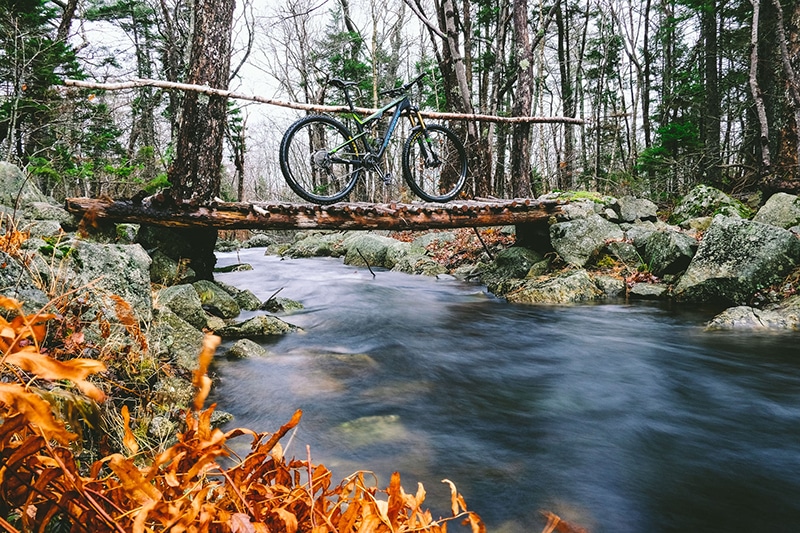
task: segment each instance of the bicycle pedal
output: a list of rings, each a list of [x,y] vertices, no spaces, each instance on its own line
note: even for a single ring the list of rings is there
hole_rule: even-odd
[[[391,173],[387,173],[382,176],[382,180],[385,185],[389,185],[392,181],[393,177]]]

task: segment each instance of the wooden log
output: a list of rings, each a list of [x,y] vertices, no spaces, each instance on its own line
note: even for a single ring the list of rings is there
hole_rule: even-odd
[[[87,220],[136,223],[168,227],[206,227],[224,230],[245,229],[326,229],[347,230],[351,229],[414,230],[446,228],[515,225],[545,222],[552,217],[561,215],[561,204],[532,202],[526,205],[514,200],[487,203],[477,202],[468,204],[377,204],[371,209],[368,204],[335,204],[331,206],[321,206],[306,204],[279,204],[219,203],[209,206],[193,208],[162,207],[124,200],[81,198],[68,198],[65,209],[73,213],[84,215]]]

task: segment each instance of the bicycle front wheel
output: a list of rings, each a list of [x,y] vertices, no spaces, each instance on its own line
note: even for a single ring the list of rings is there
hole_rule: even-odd
[[[319,204],[331,204],[346,198],[353,189],[363,168],[360,151],[349,130],[340,122],[330,117],[313,115],[303,118],[291,125],[284,135],[280,146],[279,157],[281,170],[286,181],[293,191],[305,200]]]
[[[429,125],[423,129],[419,126],[413,129],[405,144],[402,159],[404,178],[415,194],[427,202],[446,202],[456,197],[464,186],[467,173],[467,159],[464,147],[457,135],[450,129],[437,125]]]

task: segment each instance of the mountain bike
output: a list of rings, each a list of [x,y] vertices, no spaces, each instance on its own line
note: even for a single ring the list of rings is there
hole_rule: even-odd
[[[456,197],[464,186],[467,173],[467,160],[464,146],[456,134],[445,126],[425,123],[417,106],[411,102],[410,93],[414,85],[421,84],[426,72],[402,86],[378,93],[394,99],[373,114],[363,119],[357,114],[349,89],[357,83],[333,78],[329,83],[342,91],[356,129],[355,134],[338,119],[325,115],[311,115],[300,119],[290,126],[283,136],[279,153],[280,168],[286,181],[293,191],[305,200],[319,204],[331,204],[347,198],[353,190],[360,176],[366,172],[374,172],[387,184],[393,177],[384,170],[382,160],[401,116],[408,117],[412,129],[402,149],[402,170],[404,179],[415,194],[427,202],[447,202]],[[370,129],[391,109],[394,110],[383,138],[373,136]]]

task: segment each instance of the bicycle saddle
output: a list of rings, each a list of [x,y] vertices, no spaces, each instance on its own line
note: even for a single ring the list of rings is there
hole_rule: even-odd
[[[357,85],[357,82],[351,81],[347,81],[335,78],[329,80],[329,84],[337,88],[342,89],[347,88],[345,87],[353,86]]]

